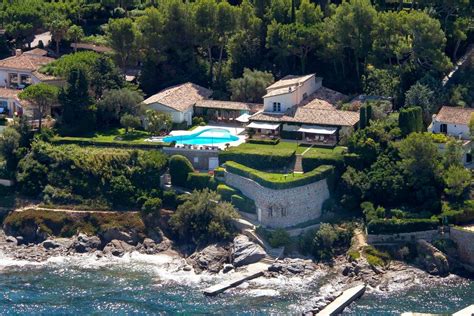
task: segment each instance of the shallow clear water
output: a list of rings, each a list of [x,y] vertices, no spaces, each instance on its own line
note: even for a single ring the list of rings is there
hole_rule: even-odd
[[[50,315],[79,314],[138,314],[142,315],[163,314],[206,314],[239,315],[300,314],[308,304],[328,278],[323,276],[308,280],[282,278],[278,279],[258,279],[231,291],[213,298],[206,297],[201,293],[202,289],[223,279],[226,276],[198,276],[188,272],[172,272],[173,267],[165,262],[151,262],[146,258],[138,262],[129,260],[118,261],[113,264],[93,262],[90,258],[71,262],[62,261],[45,265],[31,267],[25,266],[10,266],[0,271],[0,315],[20,315],[45,314]],[[474,304],[474,281],[452,281],[443,286],[419,287],[386,295],[368,293],[354,305],[347,309],[345,314],[356,315],[398,315],[402,311],[452,312],[470,304]]]
[[[225,143],[231,142],[239,140],[239,138],[231,133],[231,132],[225,129],[215,128],[210,128],[199,132],[187,135],[175,136],[168,136],[163,139],[164,142],[171,142],[175,141],[177,144],[198,145],[209,145]]]

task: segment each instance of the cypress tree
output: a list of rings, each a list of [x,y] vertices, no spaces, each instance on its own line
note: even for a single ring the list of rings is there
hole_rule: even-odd
[[[367,110],[366,106],[362,106],[360,109],[360,114],[359,127],[362,129],[366,127],[367,125]]]

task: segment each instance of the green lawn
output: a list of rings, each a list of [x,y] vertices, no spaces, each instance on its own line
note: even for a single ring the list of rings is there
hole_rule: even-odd
[[[230,148],[229,151],[239,152],[253,154],[286,154],[290,153],[294,150],[297,154],[301,154],[309,148],[309,146],[303,145],[298,146],[297,142],[290,142],[280,141],[277,145],[261,144],[248,143],[244,143],[238,146]],[[326,148],[314,147],[308,150],[305,154],[305,156],[312,156],[310,157],[321,155],[340,155],[347,149],[341,146],[337,146],[334,148]]]
[[[139,144],[148,142],[143,141],[151,136],[151,134],[147,132],[138,130],[130,131],[126,134],[124,128],[115,128],[105,131],[99,131],[88,135],[84,135],[80,137],[58,137],[55,139],[68,140],[88,141],[107,142],[120,142],[135,143]]]

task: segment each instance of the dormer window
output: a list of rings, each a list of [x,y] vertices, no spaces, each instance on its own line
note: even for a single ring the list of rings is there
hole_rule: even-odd
[[[273,102],[273,111],[276,112],[281,112],[281,103],[279,102]]]

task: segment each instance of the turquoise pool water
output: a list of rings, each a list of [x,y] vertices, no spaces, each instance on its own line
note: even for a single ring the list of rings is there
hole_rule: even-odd
[[[171,142],[175,141],[177,144],[196,145],[211,145],[218,144],[227,143],[239,140],[239,138],[226,129],[216,128],[209,128],[196,133],[186,135],[178,136],[168,136],[163,139],[164,142]]]

